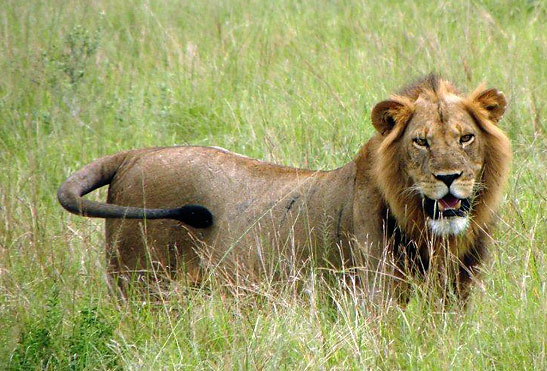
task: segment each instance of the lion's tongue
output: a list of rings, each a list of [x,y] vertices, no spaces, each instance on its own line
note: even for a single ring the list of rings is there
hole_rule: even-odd
[[[452,195],[450,194],[449,194],[444,197],[443,198],[438,200],[439,204],[440,204],[442,209],[455,209],[458,204],[460,200]]]

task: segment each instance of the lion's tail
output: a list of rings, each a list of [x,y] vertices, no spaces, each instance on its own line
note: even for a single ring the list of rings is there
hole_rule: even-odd
[[[213,222],[213,216],[207,208],[197,205],[185,205],[179,208],[171,209],[149,209],[103,203],[84,199],[83,196],[102,186],[109,185],[129,152],[123,152],[101,158],[85,166],[70,176],[60,187],[57,193],[58,199],[62,206],[70,212],[82,216],[104,218],[147,219],[175,219],[196,228],[206,228],[211,226]]]

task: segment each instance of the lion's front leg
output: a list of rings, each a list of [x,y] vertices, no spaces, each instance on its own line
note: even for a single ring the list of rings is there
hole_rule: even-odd
[[[406,307],[412,295],[412,281],[409,275],[403,267],[399,266],[387,248],[379,258],[378,255],[368,255],[366,260],[356,265],[362,268],[360,281],[364,283],[364,288],[371,303],[380,308],[386,309],[391,306],[395,306]]]

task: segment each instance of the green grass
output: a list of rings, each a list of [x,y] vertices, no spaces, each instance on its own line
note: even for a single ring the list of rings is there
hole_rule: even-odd
[[[546,188],[547,9],[543,1],[347,1],[115,1],[5,1],[0,8],[0,287],[0,369],[206,368],[269,369],[379,368],[384,369],[547,369],[547,321]],[[215,285],[189,292],[175,284],[169,297],[153,302],[135,299],[123,304],[108,293],[101,221],[70,216],[57,204],[55,191],[68,174],[99,156],[130,148],[183,144],[218,145],[250,156],[289,165],[329,169],[348,163],[373,131],[369,118],[373,105],[410,80],[434,70],[470,91],[483,80],[507,93],[509,108],[501,124],[511,138],[516,158],[482,287],[474,290],[467,312],[440,312],[414,298],[405,311],[394,308],[384,313],[371,313],[359,297],[337,286],[326,286],[319,278],[306,278],[307,293],[259,287],[255,294],[227,295]],[[94,198],[104,199],[104,190]]]

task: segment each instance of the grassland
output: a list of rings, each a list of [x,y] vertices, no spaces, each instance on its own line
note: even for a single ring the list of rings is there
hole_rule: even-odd
[[[207,0],[203,1],[4,1],[0,12],[0,369],[200,369],[204,368],[239,369],[547,369],[547,321],[546,188],[547,9],[543,1],[324,1]],[[313,292],[308,296],[286,290],[226,297],[214,285],[199,291],[176,290],[164,301],[131,300],[122,304],[108,293],[101,221],[83,219],[64,212],[56,202],[55,190],[69,173],[97,157],[129,148],[185,144],[218,145],[250,156],[289,165],[328,169],[347,163],[372,133],[369,117],[371,107],[395,89],[429,71],[437,71],[469,91],[483,80],[507,93],[510,108],[501,124],[512,139],[515,160],[489,262],[485,267],[483,286],[475,290],[466,312],[439,312],[413,298],[407,309],[371,314],[358,298],[310,279]]]

